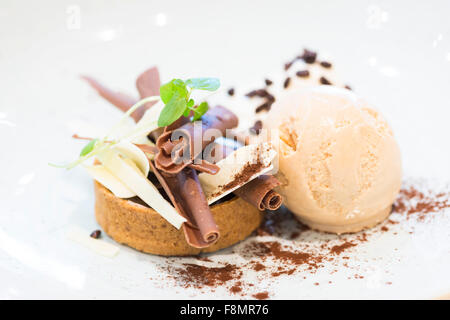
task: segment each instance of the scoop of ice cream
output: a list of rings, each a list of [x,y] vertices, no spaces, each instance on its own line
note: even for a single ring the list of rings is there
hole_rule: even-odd
[[[286,206],[298,217],[300,221],[315,229],[336,233],[356,232],[374,225],[385,219],[390,213],[392,204],[400,188],[402,175],[400,151],[391,129],[385,119],[365,102],[349,90],[330,86],[316,86],[287,91],[275,102],[263,126],[268,129],[278,129],[279,136],[272,139],[275,144],[279,144],[279,168],[278,177],[283,183],[279,191],[284,197]]]

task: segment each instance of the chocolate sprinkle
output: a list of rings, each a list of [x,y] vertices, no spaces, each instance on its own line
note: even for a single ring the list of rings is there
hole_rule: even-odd
[[[304,50],[303,55],[298,57],[298,58],[303,59],[306,63],[311,64],[313,64],[316,60],[317,54],[316,52],[305,49]]]
[[[270,95],[266,89],[256,89],[258,90],[253,90],[246,94],[246,96],[250,98],[255,97],[268,97],[266,96]]]
[[[252,127],[249,129],[251,133],[258,135],[261,131],[262,127],[262,122],[261,120],[257,120],[254,124],[253,127]]]
[[[326,85],[331,85],[332,83],[326,78],[322,76],[319,81],[320,81],[321,84]]]
[[[302,71],[298,71],[296,74],[296,76],[301,77],[309,77],[310,74],[308,70],[300,70]]]
[[[262,111],[269,111],[271,108],[272,103],[268,102],[266,102],[262,104],[256,108],[255,112],[258,113]]]
[[[349,85],[345,85],[345,88],[349,90],[353,90],[352,89]]]
[[[235,92],[235,89],[234,88],[230,88],[228,91],[228,95],[231,96],[233,96]]]
[[[272,85],[273,83],[274,82],[269,79],[265,79],[265,84],[268,86]]]
[[[291,61],[292,62],[287,62],[284,66],[285,71],[286,71],[292,66],[293,62]]]
[[[331,63],[326,61],[322,61],[321,63],[320,61],[320,65],[325,68],[331,68],[332,66],[332,64]]]
[[[288,87],[290,84],[291,78],[289,77],[287,77],[284,82],[283,86],[284,88],[288,88]]]
[[[101,230],[97,230],[93,231],[90,235],[90,237],[96,239],[100,238],[101,234]]]

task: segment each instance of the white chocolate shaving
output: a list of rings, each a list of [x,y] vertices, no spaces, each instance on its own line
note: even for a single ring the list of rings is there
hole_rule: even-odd
[[[131,190],[142,200],[161,215],[164,218],[175,227],[179,229],[186,219],[181,216],[169,202],[165,200],[158,190],[142,173],[131,166],[116,153],[112,150],[105,150],[105,152],[99,154],[98,156],[103,165],[119,179],[124,184]]]
[[[123,140],[112,147],[115,149],[122,155],[126,158],[132,160],[141,171],[145,177],[147,176],[150,170],[149,162],[144,152],[139,148],[130,142]]]
[[[275,157],[277,153],[270,145],[269,143],[262,143],[245,146],[236,150],[227,157],[216,164],[220,169],[216,175],[212,175],[204,173],[199,174],[199,179],[208,202],[209,205],[244,185],[259,176],[269,172],[273,169],[272,161]],[[258,162],[258,158],[262,165],[260,170],[244,181],[233,187],[224,189],[224,186],[231,184],[235,179],[235,177],[243,172],[248,164],[254,164]]]
[[[123,198],[131,198],[137,195],[132,191],[118,179],[108,170],[102,165],[85,165],[84,167],[91,176],[94,179],[100,183],[113,193],[116,197]]]

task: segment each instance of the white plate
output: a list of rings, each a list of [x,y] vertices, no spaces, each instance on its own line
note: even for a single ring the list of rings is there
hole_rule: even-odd
[[[450,3],[446,0],[415,3],[408,1],[258,1],[186,1],[96,2],[84,0],[75,1],[72,6],[56,1],[25,2],[11,0],[0,3],[0,138],[2,150],[0,154],[1,175],[0,192],[0,298],[229,298],[227,289],[208,290],[184,289],[166,278],[165,259],[140,253],[123,246],[115,258],[103,257],[68,239],[66,232],[75,225],[90,231],[99,227],[94,219],[92,183],[86,173],[79,169],[68,171],[51,168],[46,163],[68,161],[76,157],[83,143],[71,140],[71,135],[87,125],[109,127],[121,114],[99,98],[78,76],[87,72],[114,87],[134,93],[135,77],[148,66],[158,64],[165,80],[173,77],[216,76],[222,78],[223,88],[251,86],[277,71],[304,46],[331,54],[343,78],[384,113],[392,125],[402,150],[406,178],[412,177],[450,181],[449,121],[450,111],[450,27],[448,17]],[[271,298],[434,298],[450,292],[450,268],[449,211],[438,213],[432,223],[414,225],[416,230],[412,235],[407,232],[411,222],[393,227],[390,231],[374,235],[369,241],[350,250],[349,257],[361,261],[361,271],[350,271],[339,263],[335,273],[330,274],[331,265],[326,266],[313,275],[303,274],[281,277],[276,281],[258,281],[254,291],[269,290]],[[328,236],[308,231],[296,241],[324,241]],[[240,259],[226,250],[211,259]],[[354,279],[354,273],[366,274],[363,279]]]

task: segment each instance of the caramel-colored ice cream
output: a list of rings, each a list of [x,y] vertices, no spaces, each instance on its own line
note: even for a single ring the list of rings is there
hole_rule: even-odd
[[[278,97],[264,124],[265,129],[278,129],[279,137],[273,138],[275,143],[279,143],[279,171],[277,176],[283,183],[279,191],[284,197],[286,206],[303,222],[314,229],[336,233],[356,232],[371,227],[385,219],[390,213],[392,204],[400,188],[402,175],[400,150],[391,129],[385,119],[364,101],[348,90],[330,86],[315,86],[289,90]]]

